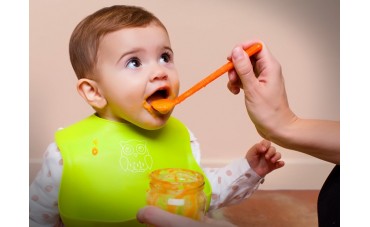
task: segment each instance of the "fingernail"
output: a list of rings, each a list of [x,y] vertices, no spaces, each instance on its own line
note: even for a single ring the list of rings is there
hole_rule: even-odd
[[[143,208],[139,210],[136,215],[137,220],[141,223],[142,223],[144,222],[140,219],[142,219],[142,215],[144,211],[145,208]]]
[[[236,47],[233,52],[233,58],[236,60],[242,59],[244,56],[244,50],[240,47]]]

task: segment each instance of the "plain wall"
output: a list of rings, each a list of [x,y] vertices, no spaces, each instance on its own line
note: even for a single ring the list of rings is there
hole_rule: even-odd
[[[103,7],[118,4],[133,4],[141,6],[154,13],[165,25],[169,33],[181,82],[180,93],[186,90],[226,62],[226,58],[237,43],[256,38],[263,40],[282,65],[290,106],[300,117],[340,120],[339,67],[340,39],[339,35],[340,21],[340,0],[282,0],[278,1],[258,0],[207,0],[149,1],[137,0],[133,1],[93,0],[66,1],[54,0],[32,0],[30,4],[30,43],[30,111],[29,115],[30,131],[30,167],[29,178],[31,182],[40,168],[43,154],[48,144],[53,142],[54,134],[58,128],[67,126],[93,113],[92,108],[87,105],[77,93],[76,88],[77,80],[69,61],[68,48],[69,37],[77,23],[89,14]],[[202,151],[202,164],[209,166],[221,166],[236,158],[243,157],[248,148],[262,139],[256,131],[245,110],[242,93],[234,97],[226,88],[227,78],[226,74],[177,106],[173,114],[187,125],[199,139]],[[319,189],[334,165],[297,152],[285,149],[275,145],[282,154],[287,166],[268,175],[261,189]]]

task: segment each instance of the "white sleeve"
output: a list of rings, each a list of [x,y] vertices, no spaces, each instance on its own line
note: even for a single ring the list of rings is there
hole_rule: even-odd
[[[38,173],[36,177],[30,186],[29,195],[29,226],[46,226],[55,226],[59,221],[58,197],[63,165],[63,161],[60,153],[55,143],[51,143],[48,147],[44,154],[42,168]]]
[[[210,208],[209,210],[215,209],[224,206],[234,204],[240,202],[244,199],[249,197],[256,190],[257,190],[260,183],[263,183],[264,179],[259,176],[250,166],[245,158],[240,158],[225,166],[221,168],[209,168],[201,167],[210,182],[212,189],[212,194]],[[201,155],[199,142],[192,132],[189,130],[190,137],[192,150],[194,157],[200,166]]]
[[[229,205],[235,204],[240,202],[252,195],[255,190],[257,190],[260,183],[263,183],[264,179],[259,176],[252,168],[250,168],[249,164],[245,158],[241,158],[236,160],[225,166],[221,168],[203,168],[203,172],[204,171],[212,186],[212,195],[211,202],[209,210],[216,209],[224,206]]]
[[[195,159],[198,164],[199,166],[200,164],[201,157],[200,146],[198,142],[197,139],[192,132],[188,129],[190,136],[190,140],[192,152]]]

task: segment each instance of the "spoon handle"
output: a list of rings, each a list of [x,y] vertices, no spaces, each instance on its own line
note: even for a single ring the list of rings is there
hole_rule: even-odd
[[[208,76],[200,81],[192,87],[179,96],[174,100],[176,104],[180,103],[181,102],[188,97],[199,90],[207,85],[214,80],[235,67],[231,61],[230,61],[225,64],[216,70]],[[256,43],[251,46],[244,51],[248,54],[249,58],[250,57],[258,52],[262,49],[262,44],[258,43]]]

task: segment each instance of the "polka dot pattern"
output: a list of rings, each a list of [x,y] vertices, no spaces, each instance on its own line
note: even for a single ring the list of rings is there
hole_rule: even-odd
[[[226,173],[227,176],[232,176],[233,174],[231,170],[227,170]]]
[[[61,154],[54,142],[47,149],[44,154],[44,160],[41,169],[37,175],[35,179],[30,186],[29,212],[30,218],[30,226],[55,226],[57,220],[57,216],[59,216],[58,204],[58,200],[59,182],[61,178],[62,168],[62,163],[63,165]]]
[[[47,192],[51,192],[53,190],[53,186],[49,185],[48,184],[45,188],[46,193]]]
[[[34,195],[30,198],[34,201],[38,201],[39,200],[39,196],[38,195]]]
[[[46,213],[43,213],[42,215],[43,219],[47,220],[50,219],[50,215]]]
[[[224,167],[216,169],[205,169],[208,179],[213,179],[211,201],[210,210],[230,205],[235,204],[249,197],[258,187],[261,178],[251,169],[245,159],[240,159]]]
[[[233,185],[232,188],[233,191],[235,191],[239,190],[239,186],[237,185]]]

